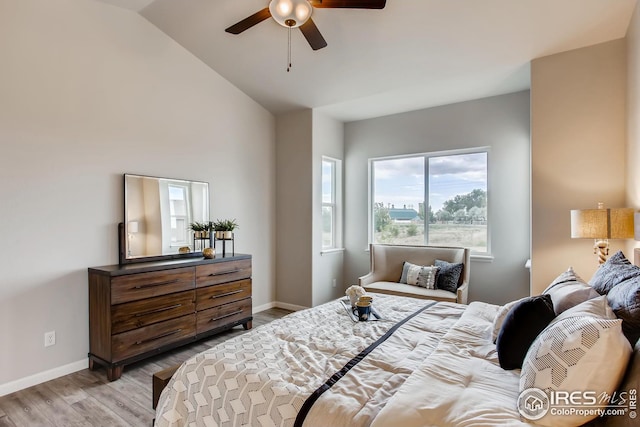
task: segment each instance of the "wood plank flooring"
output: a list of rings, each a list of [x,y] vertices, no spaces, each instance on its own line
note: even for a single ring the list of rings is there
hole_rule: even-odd
[[[246,333],[240,325],[226,332],[125,367],[122,377],[118,381],[108,382],[104,368],[93,371],[87,369],[22,390],[0,398],[0,427],[46,427],[54,426],[67,427],[111,426],[116,427],[151,426],[156,413],[152,408],[152,377],[153,373],[182,362],[192,356],[232,337]],[[291,312],[287,310],[274,308],[254,314],[253,327],[260,326]]]

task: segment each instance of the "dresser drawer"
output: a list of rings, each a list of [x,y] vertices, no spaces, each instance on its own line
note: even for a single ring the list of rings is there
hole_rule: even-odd
[[[242,300],[208,309],[197,313],[197,333],[201,334],[208,331],[228,324],[240,320],[251,317],[252,313],[252,301],[250,297]]]
[[[251,296],[251,279],[245,279],[243,280],[200,288],[196,289],[196,310],[199,311],[247,298]]]
[[[112,334],[116,334],[137,328],[143,327],[148,325],[194,313],[195,311],[195,290],[190,290],[158,297],[116,305],[111,307],[112,317]]]
[[[114,277],[111,284],[111,303],[116,304],[148,298],[191,289],[195,288],[195,273],[193,267],[188,267],[154,272],[150,272],[126,275]]]
[[[251,259],[243,259],[235,261],[215,263],[196,266],[196,286],[201,287],[223,283],[234,281],[242,279],[247,279],[251,277]]]
[[[112,357],[113,361],[123,360],[161,347],[195,335],[195,314],[191,314],[175,319],[169,320],[112,336]]]

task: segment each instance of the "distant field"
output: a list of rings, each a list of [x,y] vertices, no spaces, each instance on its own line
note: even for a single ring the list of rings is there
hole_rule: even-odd
[[[483,252],[487,250],[487,226],[474,224],[429,224],[429,245],[458,246],[468,247],[475,251]],[[375,233],[375,243],[402,244],[409,245],[413,244],[418,245],[424,244],[424,236],[422,225],[402,224],[390,224],[384,231]]]

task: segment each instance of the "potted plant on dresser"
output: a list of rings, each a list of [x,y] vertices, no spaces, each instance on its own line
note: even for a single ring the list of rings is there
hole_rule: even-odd
[[[213,228],[216,233],[216,239],[221,240],[230,240],[233,238],[233,234],[232,234],[235,229],[239,227],[235,219],[228,219],[224,220],[216,220],[213,224]]]

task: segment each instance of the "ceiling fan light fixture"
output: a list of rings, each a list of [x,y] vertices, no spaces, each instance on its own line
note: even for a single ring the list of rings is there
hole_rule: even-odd
[[[269,10],[274,20],[284,27],[291,28],[296,28],[308,21],[312,14],[313,8],[307,0],[271,0],[269,6]]]

